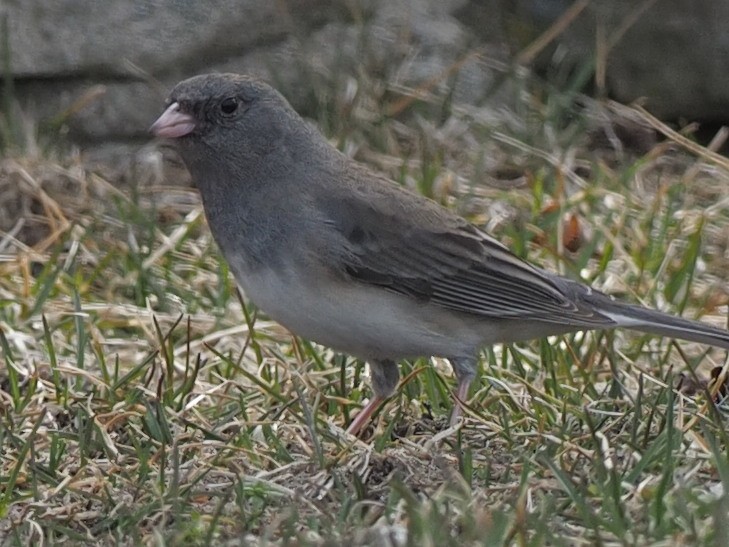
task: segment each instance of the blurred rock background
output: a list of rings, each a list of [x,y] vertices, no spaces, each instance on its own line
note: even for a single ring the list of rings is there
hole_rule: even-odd
[[[499,94],[493,92],[501,76],[511,70],[513,59],[571,8],[582,8],[538,55],[518,58],[547,78],[563,78],[583,69],[588,76],[584,80],[594,93],[626,102],[642,99],[647,109],[665,120],[726,121],[729,99],[729,3],[706,0],[594,0],[371,0],[211,0],[203,3],[184,0],[119,0],[111,3],[92,0],[3,0],[0,11],[3,20],[4,94],[18,101],[20,109],[42,124],[62,127],[73,142],[101,158],[125,153],[128,145],[148,141],[147,128],[160,112],[167,89],[182,78],[209,71],[253,72],[277,85],[302,113],[308,114],[331,93],[346,92],[366,66],[368,74],[381,72],[385,81],[415,88],[429,81],[448,88],[455,101],[474,103],[489,100],[497,111]]]

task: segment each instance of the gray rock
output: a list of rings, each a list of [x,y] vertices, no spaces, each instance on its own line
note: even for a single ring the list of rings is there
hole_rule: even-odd
[[[151,73],[182,73],[190,67],[214,63],[230,55],[238,55],[250,48],[277,40],[298,29],[305,32],[307,28],[342,14],[341,4],[333,0],[291,0],[284,2],[241,0],[211,0],[204,2],[189,0],[125,0],[110,2],[90,0],[5,0],[4,12],[8,15],[10,24],[11,68],[17,78],[80,77],[128,77],[134,75],[125,61],[129,61]]]
[[[137,143],[148,140],[147,127],[160,111],[163,97],[174,83],[193,74],[218,70],[248,72],[265,78],[281,89],[301,112],[311,115],[351,91],[359,78],[377,78],[393,87],[419,87],[427,82],[432,93],[451,93],[455,102],[475,104],[508,100],[509,88],[502,86],[498,95],[493,93],[500,75],[487,66],[486,57],[507,61],[510,42],[513,52],[525,46],[572,4],[567,0],[392,0],[339,2],[335,0],[212,0],[206,3],[189,0],[119,0],[111,3],[88,0],[4,0],[0,10],[8,19],[12,69],[19,105],[43,126],[64,127],[73,141],[86,148],[104,143]],[[729,10],[729,3],[709,0],[659,0],[627,29],[608,55],[607,90],[625,103],[644,96],[649,109],[661,117],[724,120],[729,102]],[[540,60],[543,67],[552,66],[557,58],[572,64],[592,62],[598,24],[612,37],[636,7],[631,0],[600,0],[592,3]]]
[[[544,70],[564,70],[565,65],[577,67],[595,63],[599,35],[603,36],[603,43],[615,42],[607,56],[605,90],[615,99],[627,103],[641,99],[650,112],[665,119],[711,120],[725,122],[729,116],[729,32],[729,2],[710,0],[658,0],[652,3],[632,0],[594,0],[556,40],[556,47],[549,48],[536,60],[536,66]],[[492,0],[484,2],[473,0],[458,12],[459,19],[484,39],[492,38],[496,19],[500,30],[516,50],[525,47],[544,30],[556,21],[573,2],[569,0]]]
[[[347,4],[331,0],[293,0],[281,3],[261,0],[213,0],[205,3],[181,0],[132,0],[104,3],[87,0],[8,0],[3,9],[10,21],[11,65],[18,98],[24,110],[48,124],[65,125],[72,140],[87,148],[111,141],[130,143],[146,140],[149,123],[158,115],[167,91],[177,81],[192,74],[213,71],[247,72],[265,78],[281,88],[298,109],[311,112],[312,89],[335,93],[351,78],[368,71],[391,74],[390,80],[414,86],[444,70],[468,50],[471,34],[448,14],[464,6],[464,0],[437,1],[399,0],[379,2],[365,12],[368,2]],[[485,67],[470,63],[467,81],[483,86]],[[317,102],[326,101],[327,97],[314,97]]]

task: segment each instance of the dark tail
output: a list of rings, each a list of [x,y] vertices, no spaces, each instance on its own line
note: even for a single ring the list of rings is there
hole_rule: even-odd
[[[729,350],[729,331],[700,322],[671,315],[658,311],[615,301],[597,292],[595,301],[591,302],[597,312],[610,318],[620,327],[628,328],[648,333],[690,341],[723,348]]]

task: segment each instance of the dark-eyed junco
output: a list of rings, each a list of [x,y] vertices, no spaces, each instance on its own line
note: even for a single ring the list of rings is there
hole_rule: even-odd
[[[587,286],[530,266],[481,230],[437,204],[403,188],[343,155],[298,115],[276,90],[257,79],[235,74],[209,74],[179,82],[170,95],[167,108],[150,129],[156,136],[173,139],[201,194],[209,226],[244,293],[263,311],[298,335],[368,361],[375,395],[348,427],[356,434],[380,403],[394,391],[399,380],[398,359],[422,356],[448,357],[458,380],[457,401],[464,401],[475,372],[480,347],[499,342],[511,342],[584,330],[622,327],[729,348],[729,331],[615,300]],[[456,403],[453,420],[459,415]]]

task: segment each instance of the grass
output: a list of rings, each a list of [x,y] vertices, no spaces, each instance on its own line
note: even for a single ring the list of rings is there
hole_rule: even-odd
[[[447,429],[453,383],[448,364],[439,359],[403,363],[401,389],[379,412],[361,440],[347,436],[343,430],[370,393],[364,364],[292,336],[242,298],[212,242],[194,191],[157,184],[121,189],[87,169],[73,155],[56,160],[9,152],[0,165],[0,192],[22,212],[0,235],[0,532],[5,545],[45,543],[353,545],[726,545],[729,475],[725,405],[709,375],[726,364],[725,351],[624,332],[586,333],[484,349],[480,379],[471,390],[465,424]],[[719,325],[726,324],[729,211],[724,167],[688,152],[668,140],[635,152],[610,133],[628,116],[614,106],[592,103],[577,109],[578,96],[535,89],[531,81],[515,79],[513,111],[496,126],[484,108],[453,106],[436,94],[391,110],[402,88],[360,75],[356,95],[329,92],[330,102],[316,104],[338,145],[401,183],[416,188],[483,225],[520,255],[549,269],[580,277],[613,294]]]

